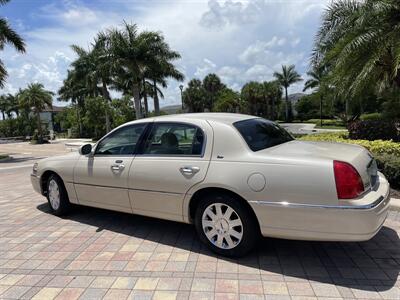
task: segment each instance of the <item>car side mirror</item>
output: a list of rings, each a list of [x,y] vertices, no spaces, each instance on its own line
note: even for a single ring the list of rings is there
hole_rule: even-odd
[[[79,149],[80,156],[81,155],[87,155],[91,153],[92,151],[92,145],[90,144],[84,144],[86,145],[82,145]]]

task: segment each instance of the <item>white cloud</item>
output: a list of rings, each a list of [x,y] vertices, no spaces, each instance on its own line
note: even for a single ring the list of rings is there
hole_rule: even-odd
[[[224,82],[238,91],[244,83],[251,80],[271,80],[273,71],[280,69],[281,64],[295,64],[301,74],[307,69],[307,58],[320,16],[321,9],[329,0],[295,0],[203,1],[152,1],[146,2],[118,1],[107,6],[105,2],[95,3],[96,7],[73,0],[53,1],[43,8],[37,8],[34,17],[46,21],[40,26],[33,26],[25,19],[20,31],[27,41],[27,53],[22,55],[8,49],[2,53],[10,74],[6,90],[14,91],[32,81],[40,81],[50,90],[57,91],[67,73],[68,66],[75,56],[69,46],[74,43],[87,48],[98,31],[121,25],[124,19],[129,22],[137,22],[140,30],[154,30],[161,31],[172,48],[181,53],[182,59],[175,63],[186,76],[185,83],[194,77],[203,78],[209,71],[218,74]],[[165,98],[160,105],[180,104],[179,82],[171,80],[168,88],[164,90]]]
[[[330,0],[260,0],[238,1],[228,0],[224,1],[210,0],[208,2],[208,10],[201,16],[200,24],[208,28],[220,28],[233,25],[240,26],[255,23],[262,23],[268,25],[272,19],[278,18],[285,22],[292,24],[313,13],[318,12],[330,2]]]
[[[215,72],[216,64],[214,63],[210,60],[206,58],[202,60],[204,61],[203,62],[201,66],[198,66],[194,74],[197,77],[201,79],[206,75],[209,73]]]
[[[275,36],[270,40],[266,42],[258,40],[253,44],[249,45],[239,56],[239,58],[242,63],[249,64],[259,63],[259,62],[276,53],[270,50],[279,46],[283,46],[286,42],[286,38],[279,38]]]

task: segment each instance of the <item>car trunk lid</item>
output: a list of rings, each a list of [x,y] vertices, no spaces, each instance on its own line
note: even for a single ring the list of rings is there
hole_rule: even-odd
[[[350,164],[357,170],[361,177],[364,185],[364,189],[366,190],[375,185],[377,177],[377,167],[376,162],[370,153],[365,148],[360,146],[341,143],[320,142],[296,141],[292,141],[265,150],[259,151],[260,154],[265,153],[278,156],[299,158],[306,159],[312,158],[323,159],[342,161]]]

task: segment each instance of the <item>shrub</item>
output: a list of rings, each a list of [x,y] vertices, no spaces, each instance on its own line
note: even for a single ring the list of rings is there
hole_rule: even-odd
[[[400,156],[400,144],[392,141],[374,140],[376,141],[360,140],[352,140],[348,138],[348,134],[344,132],[336,132],[334,133],[327,133],[311,135],[308,135],[300,138],[300,140],[313,141],[339,142],[360,145],[366,148],[375,155],[382,155],[387,154]]]
[[[363,114],[360,116],[360,120],[364,121],[373,120],[381,120],[383,118],[381,113],[371,113],[369,114]]]
[[[394,121],[378,120],[369,120],[365,121],[359,121],[351,122],[348,127],[350,139],[362,139],[371,141],[380,139],[381,140],[389,140],[400,141],[399,122]]]
[[[395,155],[376,155],[375,157],[379,168],[381,172],[385,175],[388,180],[393,187],[400,187],[400,157]]]

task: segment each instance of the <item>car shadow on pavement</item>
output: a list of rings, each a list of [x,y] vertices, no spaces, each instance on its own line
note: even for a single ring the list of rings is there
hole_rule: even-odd
[[[109,231],[153,242],[154,249],[147,251],[154,251],[157,244],[183,249],[194,253],[213,257],[232,266],[237,265],[239,273],[261,275],[264,280],[294,282],[300,279],[310,280],[320,283],[328,283],[343,287],[352,288],[363,291],[387,291],[396,285],[400,269],[400,240],[397,232],[391,228],[384,226],[378,234],[370,241],[354,243],[296,241],[266,238],[261,238],[258,247],[245,257],[237,259],[230,259],[212,253],[200,242],[192,225],[94,208],[79,206],[62,219],[97,227],[96,232]],[[51,214],[50,210],[47,203],[37,206],[40,211]],[[204,272],[222,272],[219,270],[208,270]]]

